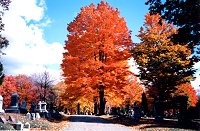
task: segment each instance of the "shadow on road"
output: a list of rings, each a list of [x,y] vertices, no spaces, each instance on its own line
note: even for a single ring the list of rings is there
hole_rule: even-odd
[[[199,124],[195,122],[190,122],[183,124],[179,124],[178,121],[170,120],[171,119],[160,121],[161,122],[157,122],[153,119],[144,118],[140,119],[140,121],[139,122],[135,122],[134,119],[126,117],[120,116],[122,117],[112,117],[108,119],[111,121],[113,122],[111,123],[121,124],[127,126],[133,126],[131,127],[137,126],[140,128],[138,129],[145,130],[143,129],[149,130],[147,129],[152,130],[153,130],[157,128],[169,129],[169,131],[171,127],[171,130],[177,130],[181,129],[188,130],[198,130],[200,131],[200,124]]]
[[[81,115],[71,115],[73,116],[69,116],[68,120],[71,122],[79,122],[94,123],[99,123],[108,124],[112,124],[110,121],[103,119],[97,116],[93,116]]]

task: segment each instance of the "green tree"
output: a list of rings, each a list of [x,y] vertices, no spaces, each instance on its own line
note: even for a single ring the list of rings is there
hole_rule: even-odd
[[[180,85],[182,83],[192,80],[193,78],[191,74],[190,63],[190,58],[191,52],[188,47],[187,44],[183,45],[184,44],[174,43],[171,39],[173,34],[177,33],[177,29],[175,29],[172,25],[167,23],[163,20],[161,20],[160,14],[153,15],[147,14],[145,17],[145,22],[143,26],[140,30],[138,36],[141,40],[141,43],[135,45],[133,52],[133,56],[139,66],[140,72],[139,76],[142,81],[146,87],[148,87],[150,91],[152,96],[157,97],[163,102],[169,100],[173,95],[176,89],[176,85]]]

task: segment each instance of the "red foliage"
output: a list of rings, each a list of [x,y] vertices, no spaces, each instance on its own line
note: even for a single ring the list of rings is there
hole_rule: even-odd
[[[6,109],[9,105],[11,100],[11,95],[15,92],[17,92],[19,96],[19,103],[22,103],[23,100],[26,100],[28,109],[30,107],[30,103],[33,101],[38,101],[38,97],[36,97],[38,94],[35,87],[32,84],[31,80],[28,76],[24,75],[20,75],[16,76],[5,76],[4,80],[1,86],[0,87],[0,92],[3,97],[3,102]]]
[[[38,100],[39,102],[39,97],[37,97],[37,93],[38,94],[36,90],[36,88],[32,83],[31,78],[25,75],[19,75],[15,77],[16,81],[17,92],[20,98],[19,100],[20,104],[23,100],[26,100],[27,104],[29,104],[33,101],[37,102]]]
[[[128,81],[130,76],[134,74],[129,70],[128,59],[131,55],[129,50],[132,45],[131,36],[130,31],[129,31],[124,18],[120,18],[120,14],[118,10],[113,8],[106,2],[101,1],[96,7],[94,4],[81,8],[81,11],[75,19],[74,21],[69,24],[68,29],[69,33],[65,48],[68,51],[63,54],[63,61],[61,65],[63,73],[63,75],[65,78],[66,89],[62,99],[68,101],[77,101],[81,99],[86,99],[93,102],[93,98],[99,95],[100,90],[104,90],[105,96],[108,100],[123,98],[127,94],[125,90],[133,89],[135,87]]]
[[[5,108],[7,108],[9,106],[11,98],[11,95],[15,92],[17,92],[16,81],[16,80],[14,76],[5,76],[4,80],[1,86],[0,87],[0,92],[3,98],[3,103]]]
[[[197,97],[195,89],[194,89],[190,83],[186,83],[184,84],[183,84],[179,86],[176,87],[177,89],[176,93],[175,91],[176,96],[184,95],[188,96],[188,102],[189,106],[195,107],[198,100],[198,97]]]

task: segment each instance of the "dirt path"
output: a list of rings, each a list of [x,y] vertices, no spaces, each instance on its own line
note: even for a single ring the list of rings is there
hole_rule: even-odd
[[[110,122],[97,116],[93,116],[79,115],[71,115],[69,119],[70,123],[69,127],[65,128],[64,131],[132,131],[131,128],[127,127],[123,125],[110,123]]]

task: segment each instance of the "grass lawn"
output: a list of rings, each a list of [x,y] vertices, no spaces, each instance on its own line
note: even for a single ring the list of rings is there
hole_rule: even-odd
[[[14,117],[17,121],[18,120],[24,124],[24,123],[28,122],[30,123],[30,127],[31,129],[29,130],[38,130],[36,131],[43,130],[60,131],[64,128],[68,126],[69,122],[67,122],[67,120],[66,116],[62,116],[64,117],[60,120],[50,119],[48,120],[44,118],[42,118],[35,120],[28,120],[25,115],[25,114],[8,113],[5,113],[0,115],[2,116],[6,119],[8,119],[9,115]],[[10,130],[15,129],[11,126],[8,125],[10,124],[2,124],[1,122],[0,130],[7,130],[12,129]]]

